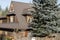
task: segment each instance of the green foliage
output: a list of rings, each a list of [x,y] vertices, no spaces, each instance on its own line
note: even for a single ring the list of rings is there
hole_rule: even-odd
[[[1,8],[1,5],[0,7],[0,16],[6,16],[6,15],[8,12],[8,8],[7,6],[5,10]]]
[[[8,7],[6,7],[6,9],[2,11],[2,16],[6,16],[6,15],[8,12]]]
[[[43,36],[47,36],[51,33],[55,33],[58,32],[58,26],[57,21],[58,19],[55,12],[59,11],[58,10],[58,6],[56,5],[57,1],[58,0],[33,0],[33,5],[35,6],[31,7],[35,10],[30,12],[32,12],[33,19],[31,23],[30,24],[30,28],[34,29],[32,31],[32,35],[34,36],[38,36],[42,37]]]
[[[0,12],[2,9],[0,5],[0,7]]]
[[[11,40],[13,39],[7,38],[7,40]]]

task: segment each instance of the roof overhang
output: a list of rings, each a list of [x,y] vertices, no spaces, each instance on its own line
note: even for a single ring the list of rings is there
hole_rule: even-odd
[[[26,28],[21,28],[18,23],[3,23],[1,24],[0,25],[0,30],[2,30],[11,31],[9,30],[14,31],[16,29],[20,30],[19,31],[23,30],[27,31],[32,30],[28,28],[24,29]]]
[[[33,16],[30,14],[21,14],[24,16]]]
[[[0,20],[4,20],[8,18],[5,17],[0,17]]]
[[[7,14],[7,16],[15,16],[17,14]]]

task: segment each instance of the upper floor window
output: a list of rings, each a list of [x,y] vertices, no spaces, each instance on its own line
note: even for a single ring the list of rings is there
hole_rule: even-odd
[[[25,9],[23,11],[23,15],[26,19],[27,23],[33,22],[32,21],[33,18],[31,14],[32,9],[30,8]]]
[[[7,23],[7,18],[5,17],[1,17],[0,19],[0,23]]]
[[[31,23],[32,22],[32,18],[34,17],[30,16],[26,16],[26,19],[27,23]]]
[[[28,14],[23,14],[23,15],[25,18],[27,23],[31,23],[33,18],[32,15]]]
[[[10,22],[15,22],[15,14],[11,13],[13,14],[7,14],[7,20],[8,24]]]
[[[10,22],[14,22],[14,16],[10,16]]]
[[[0,20],[0,23],[2,23],[2,20]]]

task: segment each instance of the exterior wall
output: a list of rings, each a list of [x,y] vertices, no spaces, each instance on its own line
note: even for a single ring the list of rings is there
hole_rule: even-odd
[[[18,33],[13,32],[14,38],[14,40],[31,40],[31,33],[29,32],[26,38],[24,35],[24,32],[23,31]]]
[[[26,21],[27,23],[31,23],[32,21],[32,16],[26,16]]]
[[[13,40],[31,40],[31,33],[29,32],[28,33],[27,36],[25,36],[25,31],[19,31],[19,32],[7,32],[7,31],[0,31],[0,35],[3,35],[3,37],[1,36],[5,40],[5,39],[7,40],[7,37],[8,39],[13,39]],[[4,37],[4,38],[3,37]]]
[[[0,23],[7,23],[7,19],[3,19],[5,20],[0,20]]]
[[[31,36],[31,32],[28,32],[28,33],[27,37],[23,36],[25,35],[24,32],[26,31],[22,31],[15,33],[17,32],[10,32],[4,31],[0,31],[0,35],[3,34],[5,34],[3,35],[7,38],[8,37],[14,40],[56,40],[60,40],[60,34],[59,33],[57,34],[52,34],[56,36],[54,37],[47,37],[49,36],[45,37],[40,37],[42,38],[38,37],[33,37]],[[33,39],[33,38],[34,38],[35,39]]]

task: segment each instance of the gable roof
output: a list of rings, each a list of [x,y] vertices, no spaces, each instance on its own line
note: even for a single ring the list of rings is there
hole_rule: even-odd
[[[10,7],[12,3],[14,6],[14,12],[10,13],[12,12],[8,12],[6,16],[11,16],[12,15],[16,16],[16,20],[18,20],[17,24],[16,22],[14,23],[4,23],[0,24],[0,28],[4,28],[11,29],[20,29],[24,30],[27,29],[31,29],[28,27],[28,23],[26,21],[25,17],[22,15],[24,10],[29,9],[32,7],[30,5],[32,4],[26,3],[18,2],[12,1],[10,5]]]
[[[32,7],[30,5],[32,4],[27,3],[17,2],[13,1],[10,3],[14,5],[14,13],[15,13],[19,23],[19,27],[17,28],[22,29],[28,29],[29,28],[25,18],[22,14],[23,14],[23,10],[30,8]]]

